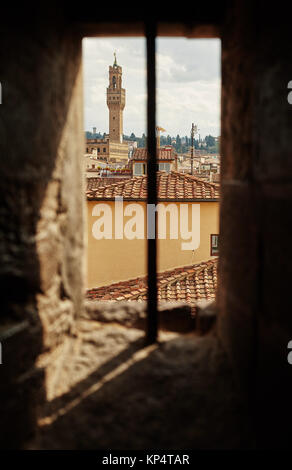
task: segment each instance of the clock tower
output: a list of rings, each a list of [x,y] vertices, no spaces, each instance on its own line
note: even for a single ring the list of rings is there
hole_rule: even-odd
[[[123,143],[123,112],[125,105],[125,89],[122,88],[122,67],[117,64],[116,54],[114,54],[115,58],[114,61],[113,66],[109,66],[109,85],[107,89],[107,105],[109,109],[109,140],[112,142]]]

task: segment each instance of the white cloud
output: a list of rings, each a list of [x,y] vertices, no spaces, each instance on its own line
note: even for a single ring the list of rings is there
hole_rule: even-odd
[[[180,38],[158,38],[157,43],[157,123],[166,129],[170,135],[189,135],[192,122],[198,123],[202,137],[207,134],[220,135],[220,40],[191,40]],[[100,132],[108,132],[108,109],[106,105],[106,88],[108,84],[108,67],[113,61],[113,51],[117,52],[118,63],[123,67],[123,86],[126,90],[126,106],[124,112],[124,133],[129,134],[133,132],[137,135],[142,135],[146,128],[146,71],[145,38],[122,38],[93,38],[83,40],[84,74],[85,129],[90,130],[94,125]]]

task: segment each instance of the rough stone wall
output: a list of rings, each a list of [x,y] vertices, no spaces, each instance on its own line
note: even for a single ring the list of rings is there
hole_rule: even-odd
[[[216,323],[217,315],[217,309],[214,301],[200,300],[195,305],[191,305],[185,302],[159,302],[158,307],[158,316],[159,330],[170,331],[180,333],[196,332],[198,334],[204,334],[210,331]],[[87,300],[81,318],[98,322],[102,324],[111,323],[121,325],[124,327],[146,330],[147,310],[147,304],[145,301],[141,302],[131,301],[105,301]]]
[[[54,368],[46,368],[49,363],[57,364],[64,347],[69,344],[74,328],[75,315],[82,310],[84,273],[82,252],[83,246],[83,215],[81,158],[84,146],[82,114],[81,51],[81,37],[75,32],[71,32],[58,14],[49,10],[40,13],[35,9],[29,12],[26,4],[26,10],[20,8],[1,17],[0,74],[2,86],[2,103],[0,107],[0,208],[0,258],[1,313],[0,334],[3,364],[0,368],[1,380],[0,385],[1,447],[18,447],[32,435],[35,427],[37,406],[45,392],[46,385],[52,378]]]
[[[129,328],[146,329],[147,307],[147,302],[124,301],[118,302],[88,300],[85,304],[84,314],[82,315],[85,319],[97,321],[103,323],[114,323],[122,325]],[[159,328],[163,330],[173,331],[183,333],[193,331],[196,327],[196,321],[195,308],[190,305],[183,302],[161,302],[159,305]]]
[[[50,383],[58,377],[57,371],[48,371],[47,364],[56,364],[70,346],[70,339],[74,329],[74,319],[82,304],[82,209],[80,156],[84,147],[82,128],[80,71],[81,41],[78,35],[77,21],[88,22],[92,34],[101,12],[99,4],[93,9],[73,5],[67,13],[75,20],[74,34],[58,14],[58,10],[41,12],[25,3],[7,14],[1,9],[0,77],[3,103],[0,107],[0,253],[1,309],[0,338],[5,367],[0,365],[0,383],[1,447],[19,447],[29,438],[35,427],[36,403],[40,401],[45,379]],[[292,265],[289,261],[292,191],[291,120],[292,107],[287,102],[287,84],[292,78],[290,19],[283,1],[276,5],[258,0],[235,0],[228,5],[226,20],[222,28],[222,182],[219,317],[218,333],[233,362],[241,383],[248,396],[258,447],[288,447],[291,421],[291,367],[287,362],[287,343],[292,337],[290,300]],[[225,9],[219,2],[215,12],[206,4],[204,15],[196,8],[196,28],[200,31],[200,18],[212,20]]]
[[[232,359],[239,379],[247,394],[256,433],[256,445],[262,447],[289,447],[289,427],[291,420],[292,369],[287,362],[287,344],[292,338],[292,329],[290,299],[292,272],[291,256],[289,248],[291,236],[288,228],[291,224],[292,182],[291,138],[292,106],[287,103],[287,84],[292,78],[292,53],[289,18],[285,14],[285,5],[281,2],[275,7],[263,2],[236,1],[229,10],[222,32],[222,178],[221,227],[219,309],[219,334]]]

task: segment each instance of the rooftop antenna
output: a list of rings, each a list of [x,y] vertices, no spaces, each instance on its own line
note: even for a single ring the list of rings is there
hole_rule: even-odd
[[[194,123],[192,123],[191,134],[191,175],[193,175],[193,165],[194,147],[194,136],[198,133],[199,129],[198,130],[198,125],[194,125]]]

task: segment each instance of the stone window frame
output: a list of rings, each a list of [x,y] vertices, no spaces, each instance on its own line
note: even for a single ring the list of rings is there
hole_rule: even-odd
[[[220,25],[212,22],[200,21],[192,25],[188,25],[184,22],[161,22],[152,19],[144,22],[120,22],[88,23],[84,28],[82,34],[83,38],[88,36],[95,37],[105,37],[118,35],[127,37],[131,36],[144,37],[146,41],[147,96],[147,127],[149,160],[147,162],[147,203],[152,204],[157,204],[156,172],[157,170],[156,127],[156,62],[155,58],[156,50],[156,38],[160,36],[168,36],[203,39],[204,38],[212,38],[221,39],[221,31]],[[157,278],[157,236],[153,239],[147,240],[148,252],[147,259],[148,289],[147,312],[146,342],[150,344],[157,340],[158,332]],[[116,99],[113,95],[112,99]]]

